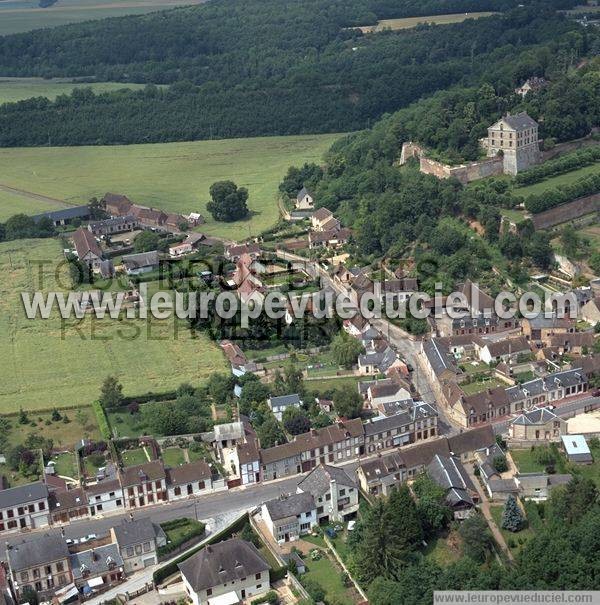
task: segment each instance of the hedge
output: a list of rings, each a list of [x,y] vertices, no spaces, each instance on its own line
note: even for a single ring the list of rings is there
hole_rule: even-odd
[[[557,188],[548,190],[538,195],[531,195],[525,199],[525,208],[534,214],[542,212],[573,200],[600,192],[600,174],[593,174],[584,178],[569,185],[562,185]]]
[[[94,412],[96,416],[100,432],[103,438],[108,441],[112,438],[112,434],[108,420],[104,409],[102,405],[99,401],[94,401],[92,405]]]
[[[278,596],[276,591],[270,590],[266,594],[251,601],[251,605],[260,605],[264,603],[269,603],[267,604],[273,605],[278,602]]]
[[[132,403],[138,403],[140,404],[150,402],[170,401],[176,399],[177,395],[176,391],[168,391],[166,392],[151,392],[141,395],[123,397],[121,404],[116,409],[126,407]]]

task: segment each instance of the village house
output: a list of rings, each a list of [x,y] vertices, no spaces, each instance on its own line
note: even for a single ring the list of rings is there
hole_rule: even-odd
[[[404,278],[390,279],[384,280],[381,285],[382,289],[381,300],[382,304],[390,304],[399,305],[407,303],[412,295],[417,291],[418,283],[416,278],[402,277]]]
[[[331,211],[325,208],[320,208],[314,212],[311,217],[311,226],[313,231],[320,232],[340,229],[340,224]]]
[[[128,215],[133,205],[133,203],[125,195],[110,193],[106,193],[101,201],[104,206],[105,210],[111,217],[124,216]]]
[[[512,442],[516,442],[559,441],[562,435],[567,433],[567,422],[555,414],[550,409],[535,407],[532,409],[522,413],[509,423],[509,435]]]
[[[358,367],[360,374],[365,375],[387,374],[392,367],[397,367],[403,364],[387,341],[382,338],[371,341],[366,341],[365,353],[358,355]]]
[[[282,421],[283,414],[289,407],[300,408],[302,404],[302,402],[298,394],[287,394],[289,395],[276,396],[272,396],[267,399],[267,404],[278,421]]]
[[[39,598],[44,600],[51,599],[57,589],[67,586],[72,580],[69,562],[69,551],[64,538],[58,533],[39,535],[25,539],[18,543],[8,547],[6,553],[12,584],[18,599],[23,595],[23,591],[28,588],[37,593]]]
[[[297,436],[288,443],[261,450],[262,478],[268,480],[298,474],[312,470],[317,464],[334,463],[338,464],[352,460],[364,453],[364,431],[361,419],[354,419],[340,422],[321,429],[312,429],[308,432]]]
[[[548,86],[548,82],[545,78],[541,77],[534,76],[529,78],[521,85],[515,89],[515,93],[523,97],[527,96],[528,93],[532,92],[536,92]]]
[[[56,524],[61,523],[68,523],[73,520],[89,516],[89,511],[86,494],[82,487],[73,489],[59,490],[50,494],[49,501],[52,523]]]
[[[230,363],[233,375],[238,377],[243,375],[248,372],[256,372],[259,368],[257,364],[253,362],[249,362],[240,347],[231,341],[227,340],[220,341],[220,347]]]
[[[302,189],[298,192],[295,203],[295,208],[301,211],[314,209],[314,196],[306,187],[302,187]]]
[[[485,145],[488,157],[495,157],[502,151],[503,157],[503,170],[505,174],[515,175],[539,163],[541,159],[538,138],[538,124],[525,111],[514,115],[508,114],[488,128],[488,136]]]
[[[557,334],[550,336],[548,345],[552,348],[556,348],[559,355],[566,354],[582,355],[592,350],[595,340],[594,334],[587,332],[574,332],[576,333],[562,334]]]
[[[358,267],[346,267],[341,263],[337,265],[332,278],[334,282],[348,289],[355,278],[363,271]]]
[[[421,341],[421,357],[423,360],[425,369],[431,382],[440,388],[445,382],[450,381],[460,382],[464,377],[463,372],[458,366],[455,355],[448,349],[445,342],[438,338],[433,338]],[[439,398],[441,394],[437,394]]]
[[[496,363],[501,361],[507,363],[515,360],[521,355],[527,355],[531,353],[530,345],[524,337],[518,337],[516,338],[509,338],[502,340],[488,342],[484,341],[480,342],[477,346],[477,352],[480,360],[487,364]]]
[[[193,252],[193,248],[191,243],[184,242],[173,246],[169,247],[169,255],[173,258],[177,258]]]
[[[123,491],[119,479],[109,479],[101,480],[94,484],[88,485],[85,488],[90,515],[94,516],[98,513],[103,514],[124,509],[124,504]]]
[[[46,485],[42,482],[35,482],[19,486],[0,490],[0,532],[7,532],[25,529],[35,529],[44,527],[50,524],[49,495]]]
[[[84,597],[89,595],[95,590],[103,590],[124,580],[124,561],[115,542],[77,551],[70,555],[70,566],[74,582],[79,591]]]
[[[224,255],[226,259],[232,262],[236,262],[244,255],[248,255],[253,260],[260,258],[261,252],[260,245],[257,243],[246,243],[241,245],[235,244],[226,247],[224,251]]]
[[[542,343],[549,342],[551,336],[558,334],[569,334],[575,332],[575,321],[569,318],[545,317],[542,313],[533,318],[522,318],[521,323],[522,331],[527,340]]]
[[[127,255],[122,256],[122,262],[126,272],[129,275],[138,275],[150,272],[158,269],[159,265],[159,256],[158,251],[152,251],[148,252]]]
[[[106,236],[136,230],[139,225],[138,220],[133,215],[125,215],[92,222],[89,223],[87,229],[95,236]]]
[[[407,473],[403,458],[400,452],[393,452],[385,455],[379,454],[376,458],[364,462],[359,465],[356,472],[362,490],[367,494],[377,496],[382,495],[387,496],[400,485],[406,481]]]
[[[309,249],[322,248],[331,248],[335,249],[347,244],[352,234],[351,230],[347,228],[335,228],[337,229],[322,231],[309,231]]]
[[[123,520],[110,528],[111,540],[118,545],[119,552],[123,560],[123,569],[126,574],[134,572],[156,564],[158,560],[157,552],[159,547],[166,545],[167,541],[166,535],[160,526],[153,523],[148,517],[143,519]]]
[[[377,409],[382,415],[387,415],[386,410],[387,404],[396,404],[400,402],[413,401],[410,392],[398,382],[388,378],[383,380],[365,381],[359,382],[359,391],[372,409]]]
[[[247,302],[256,297],[263,298],[266,290],[259,274],[263,272],[263,267],[253,259],[251,255],[247,253],[243,253],[236,262],[236,268],[233,277],[233,282],[237,288],[236,290],[239,297],[242,302]]]
[[[238,463],[238,471],[242,485],[254,484],[260,482],[261,478],[260,472],[261,470],[261,455],[256,436],[247,438],[246,442],[242,444],[237,444],[235,449]]]
[[[478,427],[456,433],[447,438],[450,453],[464,463],[475,461],[483,455],[503,455],[502,451],[496,443],[496,437],[492,426],[488,424],[483,426]]]
[[[76,253],[80,261],[86,264],[93,270],[99,270],[100,264],[103,259],[103,253],[100,246],[91,232],[81,227],[73,233],[72,238]]]
[[[119,471],[119,476],[125,499],[125,504],[126,508],[131,509],[138,508],[159,503],[167,500],[166,481],[166,473],[162,462],[157,460],[143,464],[127,467]]]
[[[488,422],[511,413],[511,408],[507,390],[503,387],[494,387],[469,395],[465,394],[457,384],[448,384],[443,387],[445,397],[444,398],[447,403],[446,412],[456,423],[465,428]]]
[[[257,596],[267,592],[270,588],[270,567],[253,544],[237,538],[232,538],[224,541],[206,546],[183,562],[178,564],[182,577],[186,592],[194,605],[209,605],[215,603],[225,603],[234,604]]]
[[[303,535],[310,533],[313,527],[318,525],[316,507],[314,497],[309,493],[298,493],[289,495],[282,494],[279,498],[272,499],[263,504],[261,508],[261,516],[273,538],[280,544],[298,540]]]
[[[439,486],[445,490],[446,494],[445,501],[452,511],[455,519],[463,519],[470,515],[479,500],[478,494],[472,482],[462,464],[456,458],[451,456],[447,457],[436,454],[431,462],[427,465],[427,473],[432,480]]]
[[[297,492],[313,496],[316,507],[316,523],[323,524],[334,522],[343,522],[355,517],[359,507],[359,490],[357,481],[348,474],[344,469],[325,464],[321,464],[314,469],[298,484]]]
[[[164,226],[167,219],[167,214],[161,210],[133,204],[130,210],[131,215],[135,216],[141,226],[152,228],[161,228]]]
[[[166,478],[168,498],[169,501],[188,498],[208,493],[213,490],[213,473],[209,465],[203,459],[195,462],[184,464],[174,468],[170,468],[166,469]],[[220,486],[224,489],[224,484]]]
[[[38,223],[42,218],[47,218],[51,220],[54,227],[56,227],[80,223],[90,218],[91,214],[90,208],[86,204],[81,206],[71,207],[58,210],[41,213],[31,217],[34,223]]]

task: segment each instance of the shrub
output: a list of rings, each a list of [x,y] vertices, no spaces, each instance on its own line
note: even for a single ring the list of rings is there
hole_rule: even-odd
[[[259,605],[265,603],[272,605],[278,604],[278,596],[275,591],[271,590],[264,595],[260,597],[251,601],[251,605]]]

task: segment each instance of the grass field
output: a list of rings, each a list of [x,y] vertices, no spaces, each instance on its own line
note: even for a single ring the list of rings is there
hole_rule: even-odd
[[[45,97],[52,100],[58,96],[64,94],[70,94],[75,88],[90,88],[96,93],[107,92],[117,90],[124,88],[136,89],[143,88],[144,84],[128,84],[111,82],[93,83],[78,83],[64,79],[56,79],[48,80],[41,78],[0,78],[0,105],[9,102],[14,102],[34,97]],[[0,19],[2,12],[0,8]]]
[[[527,196],[533,194],[539,194],[543,193],[549,189],[553,189],[561,185],[569,185],[587,176],[600,173],[600,161],[598,163],[583,167],[577,170],[556,176],[531,185],[514,189],[514,193],[518,195]]]
[[[64,204],[47,202],[8,192],[0,189],[0,221],[4,221],[12,215],[18,213],[22,213],[30,215],[37,214],[42,212],[56,210],[67,206]]]
[[[0,341],[4,344],[0,350],[0,413],[15,412],[21,407],[30,410],[87,405],[98,396],[101,382],[109,374],[115,375],[123,382],[125,395],[173,389],[183,382],[200,383],[215,371],[226,371],[226,365],[220,349],[206,337],[193,338],[185,325],[171,321],[118,320],[85,318],[78,326],[71,320],[64,326],[56,313],[49,319],[27,320],[22,307],[20,292],[64,290],[69,287],[69,280],[61,273],[55,274],[55,268],[61,259],[61,244],[58,240],[24,240],[0,243]],[[39,289],[40,275],[35,265],[27,261],[48,261],[41,274],[44,284]]]
[[[124,466],[135,466],[139,465],[144,464],[148,462],[148,458],[144,449],[145,448],[134,448],[121,452],[121,458]]]
[[[420,24],[435,24],[440,25],[458,23],[470,19],[474,19],[491,16],[493,12],[474,12],[472,13],[463,13],[440,15],[380,20],[377,25],[369,26],[363,26],[359,28],[365,33],[371,33],[381,31],[388,29],[395,30],[408,29],[413,28]]]
[[[182,5],[199,4],[198,0],[60,0],[54,5],[48,8],[40,9],[36,0],[9,0],[0,2],[0,36],[8,34],[96,19],[134,14],[142,14],[154,11],[167,9]]]
[[[319,162],[332,143],[339,135],[303,135],[293,136],[122,146],[0,149],[0,184],[77,204],[86,203],[92,196],[101,196],[108,191],[123,193],[138,203],[177,212],[197,211],[204,214],[208,222],[200,227],[202,231],[231,238],[241,239],[270,227],[278,218],[276,198],[278,185],[290,165],[299,165],[305,162]],[[232,179],[240,186],[247,187],[250,195],[248,205],[253,215],[247,220],[229,224],[214,222],[206,210],[210,186],[214,181]],[[17,195],[15,199],[15,210],[19,211]]]

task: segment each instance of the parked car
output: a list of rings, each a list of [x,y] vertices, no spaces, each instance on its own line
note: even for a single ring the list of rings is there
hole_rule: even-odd
[[[328,528],[326,528],[325,532],[327,535],[329,537],[333,539],[337,537],[337,533],[334,528],[330,527]]]

